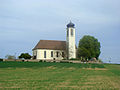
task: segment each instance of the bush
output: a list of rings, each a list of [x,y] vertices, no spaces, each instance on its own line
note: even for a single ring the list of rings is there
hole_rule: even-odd
[[[69,59],[72,60],[78,60],[80,59],[74,58]]]
[[[4,60],[0,58],[0,62]]]
[[[42,62],[42,60],[38,61],[41,62]]]
[[[57,61],[52,61],[55,63]]]
[[[61,60],[68,60],[64,58],[64,59]]]
[[[17,58],[22,59],[24,58],[25,59],[31,59],[32,56],[28,54],[30,53],[21,53],[21,55]]]
[[[21,61],[24,62],[24,60]]]
[[[69,63],[69,61],[60,61],[60,63]]]

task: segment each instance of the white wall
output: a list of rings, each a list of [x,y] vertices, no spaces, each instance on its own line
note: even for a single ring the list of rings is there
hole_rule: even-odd
[[[33,50],[33,55],[36,56],[36,59],[54,59],[55,57],[55,60],[59,60],[63,59],[62,54],[63,51],[66,56],[66,52],[63,50],[55,50],[41,49],[36,49],[38,50]],[[44,51],[46,51],[46,58],[44,58]],[[59,52],[58,57],[56,57],[56,52]],[[51,51],[53,51],[53,57],[51,57]]]
[[[71,59],[72,58],[76,58],[76,52],[75,39],[75,28],[70,28],[72,27],[66,29],[69,31],[69,35],[66,37],[67,41],[67,46],[68,50],[67,48],[68,55],[68,58]],[[71,36],[71,29],[73,29],[73,36]]]

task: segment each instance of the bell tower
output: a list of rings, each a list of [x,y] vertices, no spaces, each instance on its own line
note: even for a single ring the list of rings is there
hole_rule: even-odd
[[[76,51],[75,38],[75,26],[71,21],[69,22],[71,23],[67,24],[67,29],[66,42],[67,48],[66,46],[67,52],[67,59],[76,58]]]

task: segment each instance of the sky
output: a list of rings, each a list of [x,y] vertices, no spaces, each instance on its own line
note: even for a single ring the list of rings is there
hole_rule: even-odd
[[[101,58],[103,62],[108,62],[110,59],[111,63],[120,63],[120,10],[120,0],[0,0],[0,58],[5,58],[6,55],[13,55],[18,56],[22,53],[30,53],[32,56],[32,50],[38,42],[40,40],[66,40],[66,26],[70,21],[70,20],[75,24],[76,32],[76,45],[78,45],[80,39],[85,35],[89,35],[93,36],[98,39],[98,40],[101,44],[101,49],[100,60]]]

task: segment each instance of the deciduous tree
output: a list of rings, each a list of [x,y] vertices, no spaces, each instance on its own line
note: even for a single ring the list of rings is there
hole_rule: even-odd
[[[77,50],[78,56],[78,58],[82,58],[80,57],[87,59],[91,60],[89,59],[94,58],[98,59],[99,56],[101,52],[100,53],[100,49],[101,45],[100,47],[100,42],[97,41],[99,40],[95,38],[95,37],[87,35],[86,35],[81,39],[80,39],[78,47],[78,52]]]

